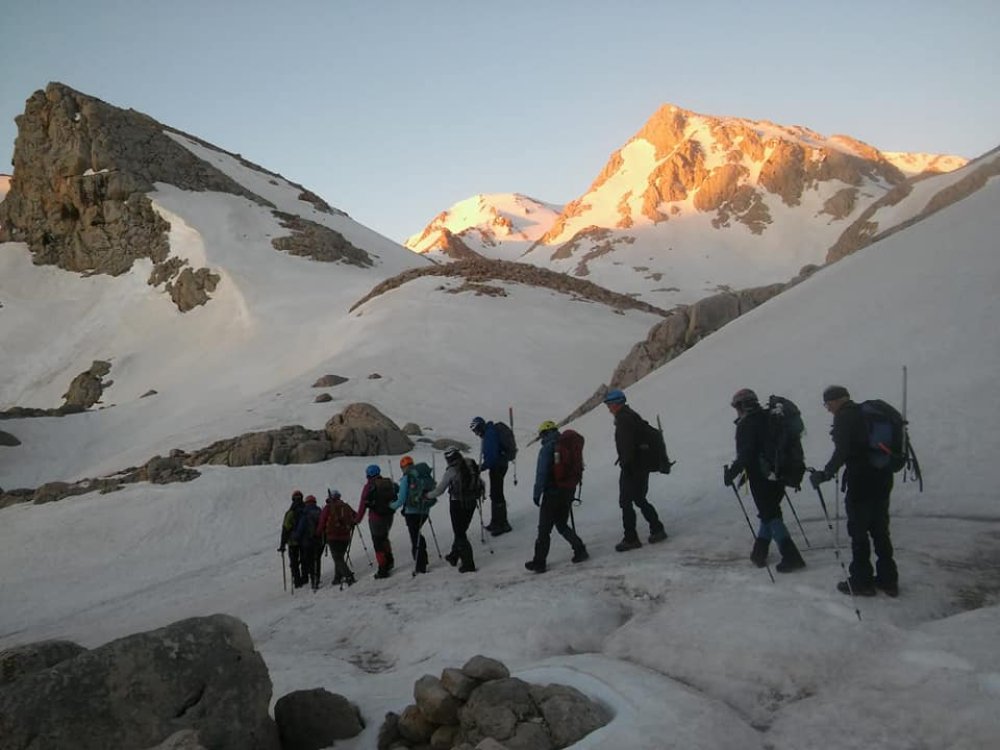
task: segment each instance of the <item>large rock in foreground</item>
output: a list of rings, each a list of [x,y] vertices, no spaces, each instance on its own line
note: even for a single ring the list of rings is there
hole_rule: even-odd
[[[272,687],[264,662],[255,649],[245,624],[225,614],[181,621],[154,631],[125,637],[33,673],[0,689],[0,736],[4,750],[98,750],[153,747],[184,730],[194,730],[203,746],[215,750],[279,750],[277,730],[268,713]]]

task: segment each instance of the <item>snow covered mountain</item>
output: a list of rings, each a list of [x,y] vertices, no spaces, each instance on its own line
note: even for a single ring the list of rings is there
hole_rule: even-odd
[[[612,157],[587,191],[565,206],[549,228],[526,249],[523,236],[497,236],[488,198],[473,198],[447,210],[405,244],[414,250],[458,257],[473,253],[491,257],[512,257],[521,250],[523,261],[590,279],[615,291],[636,295],[661,307],[691,302],[719,290],[787,281],[807,264],[823,263],[825,251],[864,208],[910,176],[954,169],[964,163],[963,158],[901,153],[886,154],[847,136],[826,137],[803,127],[704,115],[666,104]]]
[[[481,194],[459,202],[437,216],[422,232],[407,239],[403,244],[414,252],[456,260],[481,257],[515,260],[547,232],[556,220],[563,207],[544,203],[520,194]]]
[[[372,580],[364,548],[352,547],[358,585],[292,596],[282,590],[277,528],[291,490],[340,489],[355,506],[367,463],[398,467],[398,456],[350,457],[299,465],[207,466],[194,482],[129,485],[120,491],[0,508],[0,648],[47,638],[67,638],[89,646],[184,617],[226,611],[246,621],[272,675],[275,696],[322,686],[357,703],[367,723],[363,734],[336,747],[357,750],[374,747],[381,717],[412,702],[414,680],[483,652],[501,659],[524,680],[572,684],[610,706],[615,719],[574,748],[785,750],[810,747],[993,747],[1000,743],[994,707],[1000,692],[1000,567],[994,465],[1000,446],[995,378],[1000,363],[997,177],[991,159],[978,160],[964,176],[979,186],[946,203],[933,188],[931,213],[917,191],[951,175],[924,180],[879,223],[879,239],[762,304],[629,388],[629,401],[646,418],[661,415],[675,468],[670,477],[654,476],[651,492],[671,538],[622,555],[612,550],[621,533],[613,427],[603,408],[572,423],[587,439],[585,480],[573,520],[592,557],[573,566],[567,545],[554,536],[546,575],[526,574],[538,517],[532,498],[535,425],[569,412],[660,317],[532,284],[417,274],[426,260],[301,197],[303,188],[171,130],[168,139],[198,160],[170,168],[214,185],[194,189],[132,175],[128,208],[89,199],[122,184],[122,163],[77,164],[69,178],[12,185],[15,241],[0,246],[0,406],[54,406],[71,377],[99,358],[111,367],[99,408],[59,417],[5,419],[0,425],[22,445],[0,448],[0,485],[7,489],[114,472],[170,449],[204,445],[222,436],[287,424],[318,426],[348,403],[368,400],[396,421],[416,421],[428,436],[471,440],[470,417],[503,418],[512,405],[521,453],[507,484],[513,532],[494,539],[471,532],[479,571],[461,576],[434,553],[428,575],[408,576],[406,531],[398,520],[391,534],[400,568],[389,580]],[[808,463],[821,464],[831,450],[820,392],[830,382],[842,382],[860,399],[879,396],[899,404],[901,365],[910,370],[908,418],[926,478],[924,493],[900,476],[893,494],[892,523],[902,595],[851,601],[836,591],[846,537],[833,485],[827,484],[828,520],[811,489],[790,495],[802,527],[786,519],[806,558],[806,570],[771,581],[748,562],[751,532],[719,469],[733,457],[731,394],[742,386],[789,396],[803,409]],[[149,275],[172,256],[219,277],[202,301],[185,311]],[[307,223],[298,233],[262,201],[343,235],[372,265],[328,235],[321,246],[346,255],[325,262],[274,247],[278,237],[323,235]],[[159,227],[140,206],[169,224],[163,248],[144,234],[148,254],[129,258],[114,249],[130,227]],[[32,221],[31,201],[49,202],[42,218],[68,230],[53,249]],[[326,404],[315,403],[312,383],[325,372],[346,376]],[[436,541],[450,543],[446,502],[432,511]],[[434,464],[431,445],[419,441],[413,455]],[[78,108],[87,128],[98,110]],[[79,122],[68,108],[66,132]]]

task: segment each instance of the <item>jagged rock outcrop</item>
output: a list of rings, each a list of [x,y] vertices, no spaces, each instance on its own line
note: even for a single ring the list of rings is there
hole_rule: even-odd
[[[335,740],[355,737],[363,730],[364,725],[358,708],[343,696],[331,693],[320,687],[309,690],[298,690],[281,697],[275,704],[274,714],[283,750],[320,750],[335,744]]]
[[[811,274],[816,267],[810,267],[788,284],[775,284],[733,292],[723,292],[703,299],[689,306],[679,306],[651,328],[645,340],[636,344],[625,358],[619,362],[608,384],[600,386],[596,392],[560,423],[564,424],[588,412],[600,403],[607,391],[613,388],[626,388],[696,344],[700,340]]]
[[[219,750],[279,750],[278,734],[268,712],[272,688],[265,664],[253,644],[245,624],[225,614],[180,621],[163,628],[122,638],[25,676],[0,689],[0,732],[5,750],[25,750],[44,747],[50,750],[105,750],[109,748],[152,748],[186,730],[196,732],[202,746]]]
[[[546,288],[583,299],[604,304],[619,309],[636,309],[664,316],[668,311],[625,295],[612,292],[593,283],[528,264],[508,261],[479,259],[407,270],[378,284],[366,295],[351,307],[352,311],[372,299],[396,288],[409,281],[426,276],[462,278],[474,285],[480,285],[491,280],[518,283]]]
[[[333,454],[361,456],[405,453],[413,448],[413,443],[395,423],[370,404],[364,403],[357,403],[350,405],[326,423],[325,430]]]
[[[104,389],[111,383],[106,383],[103,379],[111,370],[110,362],[95,360],[89,369],[75,377],[63,397],[66,406],[87,409],[100,401]]]
[[[963,167],[963,176],[957,180],[947,180],[948,184],[928,198],[926,202],[910,218],[890,226],[880,226],[874,217],[881,211],[889,207],[898,205],[910,196],[920,179],[916,178],[898,186],[873,203],[846,229],[827,253],[826,262],[832,263],[869,245],[881,240],[918,222],[942,209],[971,195],[983,187],[990,179],[1000,175],[1000,148],[996,148]]]
[[[48,640],[28,644],[0,651],[0,687],[13,683],[32,673],[46,669],[86,651],[84,647],[71,641],[61,640]]]
[[[334,262],[338,261],[361,267],[370,267],[374,265],[374,261],[368,253],[352,244],[340,233],[323,225],[284,212],[273,211],[282,227],[291,231],[290,235],[279,237],[272,240],[272,246],[276,249],[294,255],[307,257],[322,262]]]

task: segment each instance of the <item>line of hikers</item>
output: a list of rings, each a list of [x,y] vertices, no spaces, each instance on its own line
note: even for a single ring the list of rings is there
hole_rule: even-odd
[[[401,510],[409,534],[414,576],[428,572],[428,551],[423,526],[428,525],[437,546],[430,510],[447,491],[453,536],[451,550],[443,558],[462,573],[475,572],[476,566],[468,531],[478,507],[483,542],[487,530],[495,537],[510,531],[503,488],[504,478],[518,451],[510,427],[475,417],[469,427],[481,439],[482,461],[466,458],[455,446],[444,451],[447,468],[438,482],[431,467],[406,455],[400,459],[400,483],[382,476],[379,465],[369,464],[357,511],[353,510],[336,490],[329,490],[325,508],[318,509],[315,497],[296,491],[282,522],[280,552],[288,551],[293,585],[319,587],[323,549],[328,548],[336,566],[332,585],[352,585],[356,580],[347,560],[356,528],[367,514],[379,579],[388,577],[396,566],[389,537],[395,512]],[[898,578],[889,530],[889,499],[895,471],[915,460],[899,413],[882,401],[853,402],[844,386],[829,386],[823,393],[824,406],[833,414],[833,455],[822,470],[810,469],[810,480],[827,512],[820,485],[835,478],[843,466],[848,533],[853,543],[849,576],[836,587],[845,594],[871,596],[879,589],[891,596],[898,596]],[[737,485],[748,484],[759,518],[750,559],[754,565],[765,568],[772,540],[782,556],[775,569],[786,574],[806,566],[783,521],[781,505],[789,486],[798,489],[806,471],[801,445],[802,421],[797,407],[789,400],[772,395],[765,409],[752,389],[742,388],[731,398],[736,414],[736,457],[723,470],[723,482],[739,496]],[[583,475],[584,437],[547,419],[538,426],[539,447],[532,498],[540,512],[533,556],[524,567],[534,573],[545,573],[553,528],[572,546],[572,563],[587,561],[589,553],[576,532],[572,506]],[[659,543],[668,537],[664,525],[647,497],[650,473],[670,473],[672,463],[667,456],[661,426],[653,427],[628,406],[624,392],[614,389],[603,400],[614,419],[623,538],[614,548],[620,553],[640,548],[636,508],[649,526],[648,543]],[[484,472],[489,476],[491,523],[483,524]],[[878,561],[873,571],[870,559],[872,544]]]

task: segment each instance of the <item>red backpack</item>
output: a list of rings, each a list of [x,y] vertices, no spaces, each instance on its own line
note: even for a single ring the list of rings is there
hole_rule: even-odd
[[[583,450],[585,440],[583,436],[572,430],[562,431],[556,441],[553,462],[553,481],[557,487],[565,489],[575,489],[581,482],[584,469]]]
[[[328,540],[343,541],[350,538],[355,516],[354,512],[347,503],[338,500],[331,505],[326,521],[325,535]]]

